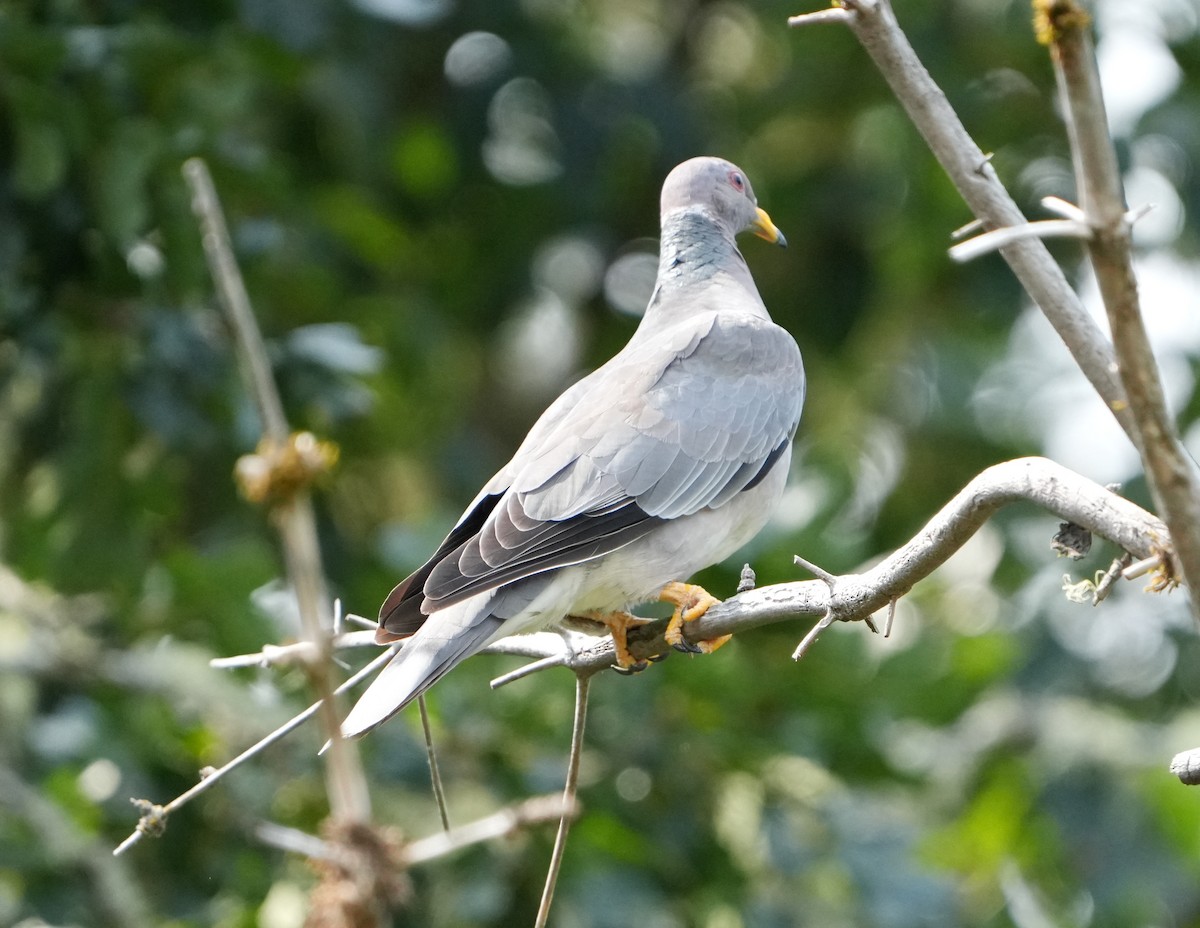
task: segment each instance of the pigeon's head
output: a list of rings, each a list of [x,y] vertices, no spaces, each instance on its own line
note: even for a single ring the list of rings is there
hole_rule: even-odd
[[[772,243],[786,246],[786,239],[763,209],[759,208],[749,180],[743,171],[731,162],[716,157],[697,157],[684,162],[673,169],[664,182],[661,199],[661,211],[664,219],[676,210],[700,210],[728,229],[733,236],[747,230]]]

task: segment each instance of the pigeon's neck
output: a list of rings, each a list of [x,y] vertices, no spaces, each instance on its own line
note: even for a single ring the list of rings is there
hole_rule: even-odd
[[[702,312],[736,310],[769,318],[747,266],[727,228],[699,210],[681,210],[664,216],[658,276],[655,289],[639,329],[641,333],[648,334]]]
[[[659,269],[657,281],[660,289],[678,289],[704,284],[720,273],[744,275],[749,282],[749,272],[731,234],[706,214],[698,210],[680,210],[669,214],[664,219],[661,236]]]

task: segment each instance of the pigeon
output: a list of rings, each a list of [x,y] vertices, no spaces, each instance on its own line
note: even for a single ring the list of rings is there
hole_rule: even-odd
[[[727,160],[701,156],[681,163],[666,177],[661,194],[661,245],[657,279],[646,311],[628,344],[607,363],[567,388],[537,420],[512,458],[483,488],[429,560],[394,588],[380,608],[377,644],[404,643],[343,720],[342,735],[357,738],[389,719],[463,660],[504,636],[545,628],[575,618],[601,623],[612,631],[618,668],[641,669],[627,647],[627,630],[641,621],[626,610],[657,599],[675,605],[666,640],[682,650],[714,650],[724,639],[692,644],[683,637],[683,626],[719,601],[686,578],[732,555],[764,527],[783,492],[806,389],[800,349],[790,334],[771,320],[734,238],[745,230],[780,246],[787,242],[757,201],[745,172]]]

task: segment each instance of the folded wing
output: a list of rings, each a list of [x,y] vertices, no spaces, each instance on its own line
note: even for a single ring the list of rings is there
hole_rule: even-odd
[[[755,484],[789,451],[803,404],[804,378],[799,351],[790,335],[761,316],[709,312],[647,339],[634,341],[612,361],[572,387],[542,416],[514,457],[479,496],[431,559],[393,590],[381,609],[378,638],[382,643],[411,635],[429,614],[478,594],[554,569],[600,557],[643,537],[664,521],[721,506]]]

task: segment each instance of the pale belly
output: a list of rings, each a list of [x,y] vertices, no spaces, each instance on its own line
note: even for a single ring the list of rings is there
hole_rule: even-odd
[[[718,510],[706,510],[674,520],[641,539],[594,562],[560,569],[546,588],[519,616],[505,622],[498,637],[535,630],[561,621],[565,616],[597,611],[620,611],[658,598],[659,591],[670,581],[684,581],[700,570],[724,560],[757,535],[769,519],[781,495],[788,473],[788,461],[785,455],[758,486],[742,493]]]

